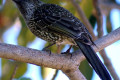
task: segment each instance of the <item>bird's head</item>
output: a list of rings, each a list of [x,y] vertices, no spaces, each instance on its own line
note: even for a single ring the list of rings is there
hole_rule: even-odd
[[[30,18],[36,8],[37,7],[41,4],[43,3],[39,0],[13,0],[13,1],[19,9],[24,18],[26,19]]]

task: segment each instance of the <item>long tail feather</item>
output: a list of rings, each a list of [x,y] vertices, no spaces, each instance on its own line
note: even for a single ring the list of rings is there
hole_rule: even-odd
[[[110,75],[107,70],[103,64],[100,60],[96,53],[95,52],[90,45],[88,45],[81,43],[77,41],[76,42],[77,44],[79,48],[80,48],[87,60],[96,72],[102,80],[112,80],[110,76]]]

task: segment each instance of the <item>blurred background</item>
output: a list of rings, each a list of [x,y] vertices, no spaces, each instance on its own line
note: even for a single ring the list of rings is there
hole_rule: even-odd
[[[46,46],[49,44],[49,43],[41,39],[36,37],[30,32],[25,23],[17,8],[13,2],[11,1],[13,0],[0,0],[0,41],[1,43],[5,43],[23,46],[35,49],[41,50]],[[53,69],[26,63],[19,62],[11,60],[0,58],[0,80],[69,80],[68,77],[59,70],[57,70]],[[96,12],[95,14],[96,6],[92,3],[94,3],[94,0],[76,0],[77,2],[78,7],[77,8],[73,2],[72,1],[74,0],[40,0],[46,3],[52,3],[57,4],[67,9],[77,17],[84,23],[84,21],[80,14],[78,12],[79,6],[82,10],[92,26],[95,36],[101,37],[99,35],[99,29],[97,25],[98,24],[97,21]],[[99,6],[100,5],[101,6],[102,20],[102,26],[101,26],[103,29],[102,35],[106,35],[110,33],[112,31],[120,27],[120,0],[100,0]],[[115,80],[120,79],[120,40],[105,48],[105,50],[101,51],[101,56],[98,52],[100,58],[106,65],[107,68],[108,66],[111,73],[111,74]],[[93,70],[88,64],[86,60],[84,60],[81,64],[79,69],[84,75],[87,79],[88,80],[100,80],[99,78]],[[50,48],[51,49],[53,53],[60,53],[61,51],[65,51],[68,49],[69,45],[61,46],[57,46],[55,45]],[[75,49],[77,48],[73,47],[72,51],[77,50]],[[106,59],[107,59],[109,63],[107,63]]]

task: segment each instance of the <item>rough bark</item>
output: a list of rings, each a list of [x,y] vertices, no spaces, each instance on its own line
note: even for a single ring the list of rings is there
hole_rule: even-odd
[[[21,46],[8,44],[2,43],[0,43],[0,56],[1,58],[10,59],[23,62],[34,64],[36,65],[48,67],[61,70],[72,80],[81,80],[81,79],[85,80],[84,76],[79,72],[78,73],[78,68],[80,64],[80,62],[84,60],[85,58],[81,52],[82,51],[78,50],[75,52],[73,52],[73,55],[71,59],[71,55],[69,55],[55,54],[52,53],[51,55],[47,52],[37,50],[23,47]],[[95,41],[95,42],[97,46],[98,47],[94,46],[93,47],[96,52],[101,50],[113,43],[119,40],[120,38],[120,28],[119,28],[114,31],[103,37]],[[81,76],[81,78],[79,77],[77,76]]]

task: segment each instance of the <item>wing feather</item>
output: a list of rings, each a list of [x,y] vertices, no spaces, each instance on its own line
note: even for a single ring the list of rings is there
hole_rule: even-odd
[[[50,28],[48,29],[50,30],[57,33],[62,34],[66,36],[70,37],[74,39],[76,39],[86,44],[90,45],[92,44],[91,37],[89,33],[85,27],[80,21],[80,20],[75,17],[65,9],[61,7],[54,4],[44,4],[42,8],[42,13],[45,15],[42,17],[43,23],[44,21],[47,25],[45,26],[50,25],[46,28]],[[63,11],[65,12],[62,12]],[[44,17],[45,16],[47,17]]]

